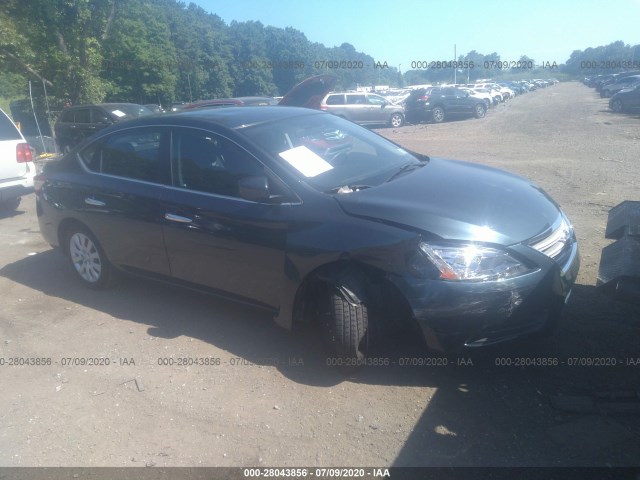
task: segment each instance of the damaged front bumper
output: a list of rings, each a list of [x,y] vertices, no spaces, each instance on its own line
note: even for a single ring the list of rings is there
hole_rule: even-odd
[[[563,265],[546,257],[540,270],[519,277],[498,281],[476,282],[448,281],[418,278],[409,274],[395,278],[394,283],[405,295],[414,317],[421,329],[428,347],[437,351],[455,352],[467,347],[478,347],[496,344],[539,332],[552,329],[569,296],[576,279],[580,264],[577,244],[574,242],[563,257]],[[537,260],[541,258],[536,252]]]

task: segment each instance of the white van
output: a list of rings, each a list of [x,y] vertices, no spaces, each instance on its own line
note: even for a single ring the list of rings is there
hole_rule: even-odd
[[[33,191],[36,168],[33,162],[32,151],[21,133],[11,119],[0,108],[0,210],[12,210],[18,207],[20,201],[20,197]]]

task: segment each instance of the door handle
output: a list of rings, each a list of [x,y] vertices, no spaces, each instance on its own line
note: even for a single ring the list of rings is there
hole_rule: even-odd
[[[165,213],[165,219],[176,222],[181,223],[191,223],[194,221],[193,220],[187,217],[182,216],[169,213]]]
[[[101,207],[106,206],[106,203],[102,201],[100,201],[90,197],[86,197],[84,201],[87,205],[97,206]]]

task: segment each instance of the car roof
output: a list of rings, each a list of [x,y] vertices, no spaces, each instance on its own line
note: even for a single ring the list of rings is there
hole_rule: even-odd
[[[118,103],[111,103],[89,104],[73,105],[69,107],[65,108],[65,110],[73,110],[82,108],[95,107],[112,108],[116,108],[120,106],[141,106],[138,104],[122,102]]]
[[[213,126],[220,126],[231,129],[237,129],[260,124],[264,124],[288,118],[315,115],[330,115],[321,111],[299,107],[271,106],[248,106],[246,107],[230,107],[219,109],[202,109],[184,110],[159,116],[147,116],[126,122],[122,128],[129,128],[138,126],[155,125],[180,126],[189,126],[205,128]]]

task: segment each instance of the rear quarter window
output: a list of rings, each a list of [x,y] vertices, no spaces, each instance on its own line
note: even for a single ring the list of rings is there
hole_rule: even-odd
[[[72,110],[67,110],[62,113],[62,115],[60,121],[62,122],[66,122],[70,123],[74,121],[74,111]]]
[[[326,104],[329,105],[341,105],[345,104],[344,95],[330,95],[327,99]]]
[[[0,111],[0,141],[11,140],[22,140],[21,134],[14,125],[4,112]]]

